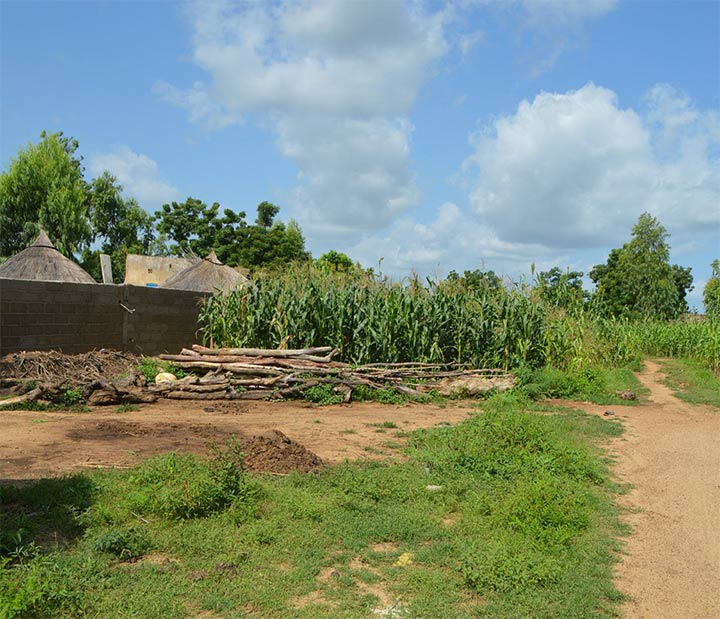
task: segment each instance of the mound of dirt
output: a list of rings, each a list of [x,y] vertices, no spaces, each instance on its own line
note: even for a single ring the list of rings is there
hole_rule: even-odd
[[[244,442],[243,448],[246,455],[244,460],[245,468],[250,471],[259,472],[286,473],[293,471],[308,472],[322,465],[322,460],[314,453],[308,450],[302,445],[294,441],[278,430],[272,430],[252,436]]]

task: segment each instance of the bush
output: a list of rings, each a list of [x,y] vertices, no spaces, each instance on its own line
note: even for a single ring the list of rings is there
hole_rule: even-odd
[[[493,591],[508,592],[542,587],[556,582],[562,570],[557,558],[547,555],[530,545],[520,536],[509,534],[495,537],[491,543],[479,543],[467,550],[461,562],[461,570],[467,585],[482,594]]]
[[[129,493],[128,500],[132,509],[141,513],[152,514],[172,519],[186,519],[204,516],[221,511],[232,504],[251,507],[256,501],[257,490],[251,479],[242,469],[242,456],[235,447],[209,460],[204,460],[188,454],[169,453],[149,460],[137,467],[129,479]]]
[[[145,554],[151,547],[150,541],[144,531],[134,527],[126,529],[120,528],[111,528],[103,530],[96,534],[90,541],[90,547],[97,552],[108,553],[124,560],[134,560]]]

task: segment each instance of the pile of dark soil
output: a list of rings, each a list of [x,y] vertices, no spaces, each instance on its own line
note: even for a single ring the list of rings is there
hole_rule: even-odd
[[[34,380],[49,384],[59,384],[65,382],[73,384],[85,384],[97,380],[109,380],[131,372],[139,362],[139,358],[131,353],[113,350],[102,349],[80,354],[65,354],[58,351],[25,351],[6,355],[0,359],[0,378]]]
[[[248,438],[243,443],[243,450],[245,454],[244,464],[247,470],[255,472],[288,473],[292,471],[308,472],[322,465],[322,460],[314,453],[308,450],[302,445],[294,441],[278,430],[271,430]]]

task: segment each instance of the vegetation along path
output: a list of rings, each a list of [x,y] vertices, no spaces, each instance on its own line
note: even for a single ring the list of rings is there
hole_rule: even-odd
[[[648,405],[617,407],[610,409],[625,423],[625,434],[614,441],[611,449],[616,461],[615,469],[621,481],[632,484],[630,492],[621,498],[621,503],[628,511],[625,520],[633,529],[627,541],[626,555],[617,570],[618,586],[629,598],[624,609],[626,619],[708,619],[720,617],[720,410],[709,406],[691,405],[678,400],[662,382],[663,376],[657,363],[648,361],[639,378],[650,391]],[[603,414],[608,408],[582,404],[587,412]]]

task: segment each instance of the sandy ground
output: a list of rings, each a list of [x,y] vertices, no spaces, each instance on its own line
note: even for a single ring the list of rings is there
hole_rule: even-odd
[[[249,436],[276,429],[316,454],[326,462],[338,462],[348,459],[388,457],[398,453],[404,431],[463,421],[473,410],[473,403],[450,403],[444,408],[433,405],[412,404],[397,406],[372,403],[319,407],[300,402],[199,402],[166,400],[150,405],[142,405],[139,411],[115,412],[116,407],[97,407],[86,413],[7,411],[0,412],[0,483],[37,478],[102,467],[129,467],[150,456],[171,450],[205,453],[209,442],[221,442],[232,434]],[[397,427],[382,427],[388,421]]]
[[[630,597],[623,610],[627,619],[720,619],[720,409],[683,404],[663,386],[657,365],[649,361],[640,379],[651,390],[648,405],[610,407],[627,431],[609,445],[618,479],[633,486],[629,493],[619,498],[634,533],[627,539],[626,553],[617,570],[618,587]],[[401,431],[461,421],[473,411],[471,403],[452,403],[444,408],[432,405],[391,406],[373,403],[319,408],[303,403],[234,402],[230,403],[159,402],[134,412],[117,413],[113,408],[97,408],[88,413],[2,412],[0,416],[0,483],[108,466],[128,467],[147,457],[171,449],[203,453],[209,440],[221,440],[232,434],[252,435],[276,428],[321,457],[326,463],[358,458],[394,457],[402,440]],[[572,403],[590,413],[602,415],[609,407]],[[382,428],[383,422],[393,422],[397,428]]]
[[[623,518],[632,528],[632,535],[627,539],[626,554],[617,570],[618,587],[630,597],[623,609],[626,619],[720,619],[720,409],[702,406],[692,406],[679,400],[660,382],[663,378],[656,363],[646,361],[646,370],[638,377],[650,391],[649,404],[631,407],[605,407],[583,404],[577,405],[589,412],[600,414],[609,409],[623,422],[626,431],[623,436],[611,443],[610,450],[616,461],[614,469],[620,480],[632,485],[630,492],[619,499],[627,513]]]

